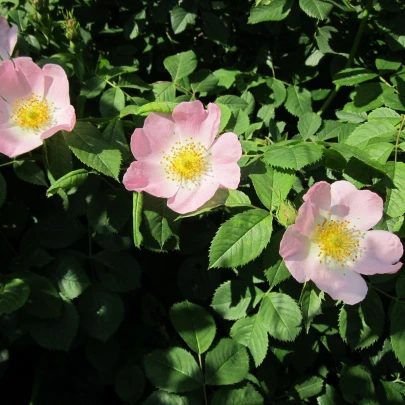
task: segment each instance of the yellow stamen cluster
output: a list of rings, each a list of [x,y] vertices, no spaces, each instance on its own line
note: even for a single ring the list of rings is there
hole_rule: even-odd
[[[167,179],[178,182],[180,184],[190,181],[194,183],[198,183],[201,180],[202,176],[208,173],[210,165],[207,161],[206,154],[206,150],[202,144],[193,140],[192,138],[188,138],[184,143],[177,141],[168,153],[164,152],[162,161],[159,163],[164,164]]]
[[[362,232],[355,229],[355,227],[349,227],[350,221],[346,220],[342,221],[338,220],[329,220],[325,219],[322,223],[317,225],[315,232],[312,236],[313,240],[319,247],[320,251],[318,257],[321,264],[323,260],[332,259],[337,262],[343,268],[348,261],[355,262],[360,252],[360,239],[363,234]]]
[[[13,110],[11,114],[11,120],[17,125],[25,129],[31,129],[36,130],[48,127],[52,119],[52,115],[53,105],[46,100],[35,94],[32,94],[25,98],[16,100],[13,104]]]

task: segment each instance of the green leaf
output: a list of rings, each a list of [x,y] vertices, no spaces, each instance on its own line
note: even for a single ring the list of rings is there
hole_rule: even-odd
[[[293,0],[274,0],[268,5],[258,6],[251,9],[248,21],[249,24],[254,24],[267,21],[280,21],[286,18],[290,12],[293,4]]]
[[[60,190],[67,192],[71,190],[72,188],[76,188],[83,184],[87,178],[89,173],[86,169],[79,169],[69,173],[65,175],[60,178],[50,186],[46,192],[47,197],[53,196],[55,194]]]
[[[382,94],[382,98],[385,105],[386,106],[392,109],[400,111],[405,111],[405,96],[393,93]]]
[[[322,120],[317,114],[310,112],[301,116],[298,122],[298,129],[300,134],[304,140],[306,140],[313,136],[318,130],[322,124]]]
[[[263,297],[259,311],[259,319],[263,325],[268,331],[270,335],[279,340],[284,341],[293,341],[297,336],[301,330],[302,315],[296,301],[286,294],[271,292]]]
[[[256,314],[239,320],[231,327],[230,335],[235,341],[249,348],[250,351],[255,363],[257,368],[263,361],[267,353],[268,345],[268,338],[267,331],[258,319]]]
[[[104,92],[100,100],[100,112],[102,117],[114,117],[119,116],[120,112],[125,106],[125,96],[123,92],[120,88],[114,87]]]
[[[91,284],[91,283],[87,276],[83,267],[74,257],[64,256],[58,260],[55,276],[59,289],[62,294],[69,299],[75,299],[87,289]]]
[[[271,287],[273,287],[277,285],[291,276],[291,274],[287,268],[284,261],[282,260],[278,260],[278,262],[272,266],[268,267],[265,272],[266,277]],[[266,258],[263,259],[266,260]]]
[[[87,334],[102,341],[107,341],[110,336],[117,330],[123,319],[124,315],[124,305],[119,295],[111,292],[105,291],[94,283],[91,288],[89,288],[80,296],[78,304],[78,309],[80,316],[80,327],[87,332]]]
[[[140,107],[138,107],[137,114],[140,115],[144,116],[148,115],[152,112],[170,114],[172,113],[177,104],[178,103],[161,101],[159,102],[153,102],[145,104]]]
[[[398,301],[394,303],[393,309],[390,316],[390,335],[392,347],[394,354],[401,364],[405,367],[405,347],[404,343],[405,339],[405,317],[404,319],[405,303]]]
[[[106,142],[102,140],[100,132],[91,124],[84,122],[77,122],[74,128],[71,132],[64,132],[65,140],[72,151],[78,159],[88,166],[106,175],[114,178],[118,180],[118,176],[121,162],[121,154],[118,150],[114,149]]]
[[[9,314],[17,310],[23,306],[26,302],[30,294],[30,290],[29,286],[23,279],[17,278],[13,278],[9,277],[0,281],[0,314]]]
[[[170,318],[176,330],[191,349],[196,353],[201,354],[208,350],[211,345],[216,333],[215,321],[207,311],[201,307],[188,301],[184,301],[173,306],[170,311]]]
[[[226,105],[220,103],[216,103],[220,109],[221,111],[221,116],[220,123],[219,132],[222,132],[227,125],[231,117],[232,113],[230,108]]]
[[[248,129],[250,121],[248,116],[245,111],[242,110],[232,111],[232,118],[230,122],[228,124],[228,128],[233,132],[240,136],[244,134],[247,129]]]
[[[300,7],[308,16],[322,20],[326,19],[333,7],[333,5],[329,3],[325,2],[321,0],[300,0],[299,3]]]
[[[344,405],[340,394],[339,393],[333,386],[326,384],[326,386],[325,393],[317,398],[318,405]]]
[[[203,381],[203,376],[194,358],[190,353],[183,349],[178,347],[173,347],[165,350],[156,350],[148,355],[144,359],[144,365],[147,377],[157,387],[172,392],[178,393],[190,391],[202,387]]]
[[[159,245],[161,249],[172,236],[175,236],[179,226],[179,222],[175,222],[176,214],[168,208],[165,199],[152,197],[148,194],[144,194],[143,209],[144,219],[142,224],[146,227],[154,239]]]
[[[377,405],[373,381],[369,372],[365,367],[359,365],[357,366],[347,366],[344,368],[340,378],[339,384],[345,400],[351,403],[355,403],[361,405]]]
[[[298,396],[302,400],[315,396],[320,394],[323,388],[324,381],[321,377],[317,376],[308,377],[304,382],[294,385],[292,392],[293,394]]]
[[[376,68],[382,73],[391,72],[398,70],[401,66],[401,58],[395,54],[390,54],[392,55],[387,55],[376,58],[375,63]]]
[[[248,106],[248,104],[243,98],[232,95],[224,95],[219,97],[214,102],[218,104],[227,106],[231,111],[245,110]]]
[[[372,111],[368,114],[367,119],[370,122],[382,122],[388,124],[394,125],[394,126],[400,123],[401,119],[401,115],[399,114],[395,111],[389,108],[383,107],[377,109]]]
[[[143,195],[143,193],[133,192],[133,208],[132,212],[133,224],[133,237],[134,245],[138,248],[140,248],[143,238],[143,237],[140,231],[140,228],[142,221]]]
[[[359,126],[350,134],[345,143],[350,145],[354,145],[359,148],[363,148],[367,146],[370,142],[374,142],[378,140],[385,141],[390,141],[395,138],[396,134],[396,128],[391,124],[383,122],[367,122]]]
[[[359,160],[368,166],[379,172],[383,175],[385,175],[385,171],[383,166],[376,161],[370,158],[368,154],[359,148],[355,147],[354,145],[350,145],[338,143],[333,143],[335,144],[331,144],[331,149],[335,150],[341,154],[347,162],[351,159],[354,158]]]
[[[219,81],[217,77],[208,70],[206,69],[201,69],[191,74],[189,78],[191,87],[194,93],[202,93],[209,92],[215,90],[216,86],[217,86]]]
[[[339,331],[342,339],[354,349],[363,349],[371,345],[380,337],[383,332],[384,320],[384,308],[378,295],[374,290],[370,289],[364,301],[362,301],[360,305],[354,306],[344,305],[341,309],[339,316]]]
[[[262,251],[270,240],[272,229],[272,217],[267,211],[259,209],[254,209],[236,215],[222,225],[219,229],[211,244],[209,256],[210,260],[210,267],[234,267],[241,266],[256,258]]]
[[[293,185],[295,178],[295,174],[291,172],[274,169],[270,167],[266,167],[266,173],[260,174],[253,174],[249,176],[251,179],[257,195],[264,206],[271,211],[278,208],[280,205],[286,198]]]
[[[102,134],[102,139],[106,141],[110,145],[112,149],[117,149],[121,152],[122,158],[125,161],[133,158],[129,148],[128,143],[126,139],[121,120],[117,118],[110,121],[105,129]]]
[[[257,287],[245,284],[242,280],[229,280],[222,284],[215,292],[211,306],[217,312],[225,319],[230,320],[234,320],[242,318],[255,307],[260,301],[264,293]]]
[[[220,340],[218,344],[210,351],[206,354],[205,369],[205,382],[209,385],[226,385],[238,383],[245,378],[249,370],[249,359],[245,347],[235,342],[232,339],[226,338]]]
[[[144,375],[140,367],[132,363],[128,363],[120,369],[116,375],[114,382],[114,387],[117,393],[121,400],[131,404],[135,404],[142,395],[144,390],[145,380]]]
[[[188,25],[192,25],[195,24],[195,20],[197,16],[195,12],[190,12],[186,10],[180,6],[175,6],[170,13],[171,20],[171,24],[174,34],[178,34],[182,32],[186,29]]]
[[[348,68],[343,70],[339,72],[333,77],[333,81],[335,85],[350,86],[358,84],[363,82],[368,81],[378,76],[377,74],[368,69],[359,67],[357,68]]]
[[[63,301],[59,318],[45,319],[31,318],[28,323],[28,327],[31,335],[39,345],[47,349],[68,351],[77,332],[79,320],[76,308],[70,301]]]
[[[311,143],[301,143],[296,145],[286,146],[279,146],[275,145],[270,146],[264,154],[263,160],[269,165],[284,168],[298,170],[305,166],[316,162],[320,160],[322,156],[322,148],[315,144]]]
[[[105,250],[98,253],[92,257],[93,260],[104,265],[104,267],[97,267],[96,272],[101,283],[107,290],[115,292],[129,292],[138,288],[140,284],[141,269],[136,259],[130,254],[126,252],[112,252]]]
[[[146,405],[192,405],[192,404],[187,397],[175,395],[175,394],[164,391],[158,390],[151,394],[146,400],[143,404]]]
[[[405,163],[401,162],[388,162],[385,166],[387,174],[394,184],[395,188],[387,188],[387,195],[386,200],[384,206],[384,212],[391,217],[397,217],[402,216],[405,212]]]
[[[174,103],[176,96],[176,86],[173,82],[169,82],[163,81],[165,82],[156,82],[152,85],[153,87],[153,92],[155,96],[156,102],[161,103]]]
[[[60,178],[68,173],[72,171],[73,168],[71,152],[61,132],[59,132],[44,141],[44,145],[43,149],[45,157],[46,166],[48,171],[48,176],[51,182]]]
[[[80,92],[80,94],[88,99],[96,97],[103,91],[106,85],[106,81],[103,79],[99,77],[93,77],[85,82]]]
[[[31,272],[21,273],[21,278],[30,285],[30,296],[24,307],[24,312],[28,313],[39,318],[55,318],[59,317],[61,313],[62,301],[57,291],[52,283],[46,278]]]
[[[197,59],[195,53],[191,50],[189,51],[183,52],[173,56],[170,56],[164,59],[164,65],[166,69],[170,73],[173,82],[177,83],[181,79],[188,76],[194,71],[197,66]]]
[[[285,103],[285,107],[292,115],[300,117],[306,113],[312,112],[311,101],[311,93],[307,89],[296,86],[291,86],[287,88],[287,98]]]
[[[264,403],[263,397],[255,389],[251,384],[247,384],[243,388],[237,389],[222,388],[216,391],[211,401],[211,405],[263,405]]]
[[[306,283],[301,293],[300,300],[301,309],[303,318],[303,322],[307,333],[309,332],[309,329],[314,317],[321,313],[322,300],[324,296],[324,292],[315,289],[313,285],[309,283]]]
[[[13,164],[13,168],[15,173],[20,179],[32,184],[37,185],[48,186],[47,180],[43,171],[37,164],[32,161],[26,160],[21,161],[15,161]]]

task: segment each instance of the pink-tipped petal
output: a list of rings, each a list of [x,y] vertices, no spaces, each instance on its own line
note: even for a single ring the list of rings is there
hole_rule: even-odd
[[[22,132],[20,128],[15,126],[7,128],[0,128],[0,152],[6,155],[11,158],[22,154],[32,150],[36,148],[42,144],[42,141],[38,135],[34,133],[26,131]]]
[[[20,74],[15,67],[14,62],[10,60],[6,60],[0,63],[0,97],[2,98],[10,105],[17,99],[25,97],[31,93],[31,87],[24,75]]]
[[[65,72],[61,66],[54,64],[47,64],[42,69],[44,76],[45,84],[44,95],[47,100],[54,102],[57,107],[62,108],[66,107],[70,105],[69,90],[69,83]]]
[[[310,280],[310,272],[314,267],[317,268],[319,263],[316,256],[310,254],[311,252],[311,244],[309,239],[301,234],[295,224],[290,226],[289,226],[284,234],[280,244],[280,256],[284,259],[286,266],[292,275],[298,282],[302,283]]]
[[[137,160],[139,160],[146,157],[151,154],[151,150],[148,138],[146,136],[142,128],[136,128],[134,132],[131,137],[130,145],[132,153]]]
[[[211,157],[211,161],[213,165],[218,164],[226,164],[235,163],[241,158],[242,152],[241,144],[236,134],[232,133],[224,133],[217,139],[209,150]]]
[[[177,191],[179,187],[175,182],[167,179],[162,164],[144,161],[137,161],[132,163],[126,172],[123,178],[123,185],[129,190],[140,192],[141,191],[145,191],[148,193],[157,197],[161,197],[168,198],[174,195]]]
[[[197,186],[192,190],[191,190],[184,186],[180,188],[176,194],[168,200],[168,207],[174,211],[178,213],[183,214],[191,212],[196,210],[202,206],[206,202],[212,198],[219,186],[218,182],[212,179],[208,179]]]
[[[330,206],[330,185],[326,182],[321,182],[315,183],[303,197],[304,202],[298,211],[298,215],[296,221],[296,225],[300,233],[306,236],[309,236],[313,233],[316,226],[328,213]]]
[[[354,262],[352,266],[353,270],[361,274],[369,275],[389,273],[395,273],[402,267],[402,263],[399,262],[403,254],[403,246],[399,238],[391,232],[379,230],[365,232],[364,238],[360,241],[360,247],[363,253],[359,259]]]
[[[207,107],[207,112],[205,120],[201,123],[199,136],[199,140],[207,149],[211,147],[219,130],[221,114],[220,108],[215,104],[209,103]]]
[[[20,57],[13,60],[17,69],[16,70],[20,81],[26,80],[29,85],[30,91],[26,94],[33,93],[40,96],[44,96],[44,89],[45,83],[44,74],[41,68],[30,59],[32,58],[24,57]]]
[[[220,182],[220,187],[224,188],[233,189],[237,189],[240,181],[241,174],[241,170],[237,163],[233,163],[227,164],[212,165],[212,170],[213,176]]]
[[[349,182],[345,181],[337,181],[331,185],[331,211],[332,215],[340,219],[350,221],[351,225],[349,226],[355,226],[360,230],[364,231],[369,229],[378,223],[382,216],[383,208],[383,201],[377,194],[367,190],[357,190],[357,188]]]
[[[357,304],[364,299],[367,293],[367,285],[365,281],[361,276],[361,275],[349,269],[342,269],[338,268],[334,269],[329,269],[323,266],[317,269],[317,271],[312,273],[311,279],[317,286],[321,290],[327,293],[335,300],[341,300],[345,303],[351,305]]]
[[[179,138],[175,136],[175,124],[170,115],[158,113],[151,113],[145,120],[143,130],[146,137],[148,138],[151,151],[156,152],[161,152],[165,151],[172,146],[175,141],[179,141]]]
[[[8,22],[3,16],[0,16],[0,56],[1,60],[6,60],[10,58],[17,41],[18,29],[19,28],[15,25],[13,23],[11,29]]]
[[[172,116],[175,122],[176,126],[176,135],[180,136],[180,141],[185,141],[186,139],[192,137],[197,139],[195,140],[202,142],[199,136],[200,128],[202,122],[206,119],[207,115],[203,105],[200,101],[194,101],[192,102],[183,102],[176,106],[173,111]]]
[[[73,106],[69,106],[59,111],[54,115],[55,124],[50,128],[44,131],[40,137],[43,140],[48,138],[53,135],[58,131],[63,130],[69,132],[74,128],[76,121],[75,111]]]

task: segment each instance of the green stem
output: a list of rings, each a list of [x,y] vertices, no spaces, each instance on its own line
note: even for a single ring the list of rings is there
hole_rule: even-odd
[[[363,12],[361,22],[357,32],[348,58],[344,67],[344,69],[349,68],[352,64],[360,43],[362,37],[367,23],[372,6],[374,0],[368,0],[366,7]],[[330,94],[326,100],[323,105],[317,113],[320,117],[323,113],[329,106],[336,96],[340,89],[342,85],[337,84]]]
[[[397,301],[398,302],[405,303],[405,301],[399,298],[393,296],[376,287],[372,284],[371,283],[367,283],[369,286],[381,294],[382,294],[393,300]]]
[[[14,159],[13,161],[5,162],[7,163],[0,164],[0,167],[2,167],[10,165],[14,163],[15,163]]]

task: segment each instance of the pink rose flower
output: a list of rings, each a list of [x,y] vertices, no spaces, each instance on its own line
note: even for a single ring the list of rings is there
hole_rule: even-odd
[[[14,23],[10,28],[8,21],[2,16],[0,16],[0,60],[8,60],[11,56],[17,41],[18,32],[18,28]]]
[[[137,160],[131,164],[124,176],[123,183],[127,189],[139,192],[143,191],[158,197],[168,198],[168,207],[181,214],[190,212],[199,208],[213,196],[218,188],[237,189],[240,179],[240,169],[237,163],[242,154],[241,145],[236,134],[232,133],[225,133],[215,140],[219,129],[220,119],[220,108],[214,104],[208,104],[207,112],[200,101],[179,103],[171,115],[152,113],[145,120],[144,127],[135,129],[131,141],[131,150]]]
[[[357,190],[355,186],[346,181],[337,181],[331,185],[323,181],[314,184],[304,196],[304,202],[298,212],[295,224],[288,227],[281,242],[280,253],[293,277],[301,283],[311,280],[322,290],[329,294],[332,298],[353,305],[363,300],[367,293],[367,284],[360,274],[371,275],[397,272],[403,266],[399,261],[403,254],[403,247],[398,237],[391,232],[379,230],[368,231],[382,218],[383,201],[377,194],[366,190]]]
[[[41,145],[44,139],[48,138],[60,130],[71,131],[75,124],[76,120],[74,108],[70,105],[69,94],[69,85],[66,74],[60,66],[53,64],[47,64],[41,69],[30,58],[23,57],[4,61],[0,65],[0,152],[10,157],[16,156],[29,151]]]

